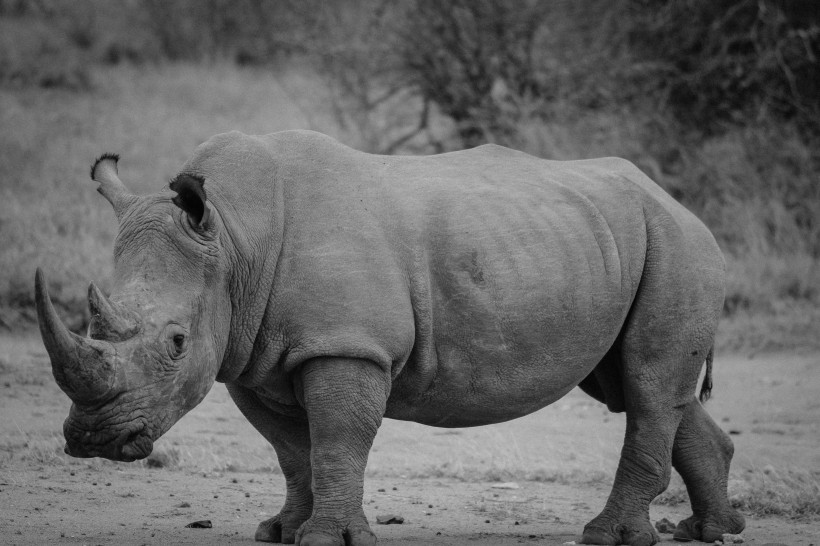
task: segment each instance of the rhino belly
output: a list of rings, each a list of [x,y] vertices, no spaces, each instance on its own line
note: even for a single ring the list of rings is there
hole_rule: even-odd
[[[450,427],[476,426],[501,422],[527,415],[560,399],[588,375],[605,354],[608,348],[617,336],[617,329],[603,335],[609,343],[592,342],[578,345],[575,351],[563,351],[545,347],[533,355],[520,350],[497,348],[483,353],[447,342],[439,343],[436,348],[437,358],[435,365],[436,372],[427,389],[417,397],[403,398],[399,393],[390,399],[386,416],[397,419],[414,421],[433,426]],[[589,336],[602,337],[600,331]]]
[[[398,377],[388,406],[387,417],[415,421],[434,426],[455,427],[489,424],[517,418],[542,408],[561,398],[589,374],[615,342],[627,315],[629,304],[615,294],[609,295],[592,281],[574,278],[567,286],[538,293],[533,291],[493,301],[465,298],[439,306],[437,318],[433,318],[427,341],[423,330],[418,336],[416,350],[402,372],[407,378]]]

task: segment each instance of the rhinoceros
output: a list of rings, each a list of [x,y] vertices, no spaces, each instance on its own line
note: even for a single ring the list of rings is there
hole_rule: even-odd
[[[315,131],[289,131],[262,136],[222,133],[201,144],[164,191],[144,196],[131,195],[118,177],[116,154],[105,154],[96,161],[90,174],[118,217],[112,289],[108,298],[92,283],[87,297],[92,319],[85,337],[70,332],[56,316],[40,269],[34,279],[40,328],[58,386],[74,401],[63,427],[68,455],[131,461],[149,456],[154,442],[206,395],[214,381],[224,382],[240,411],[273,446],[286,481],[286,501],[277,516],[258,524],[256,540],[310,545],[370,545],[376,542],[362,508],[364,472],[371,444],[384,417],[442,427],[467,427],[511,420],[547,406],[577,386],[615,412],[626,412],[626,435],[612,490],[602,512],[584,527],[583,543],[649,545],[659,541],[649,519],[649,503],[668,486],[672,466],[684,477],[694,514],[677,525],[676,538],[708,541],[743,530],[744,519],[727,501],[727,477],[734,446],[701,405],[711,389],[714,336],[724,297],[724,260],[713,236],[701,222],[628,161],[615,158],[554,162],[495,145],[425,157],[380,156],[359,152]],[[698,393],[699,374],[706,365],[705,378]]]

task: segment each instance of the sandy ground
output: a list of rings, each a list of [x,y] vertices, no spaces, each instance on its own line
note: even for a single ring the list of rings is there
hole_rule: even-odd
[[[208,398],[155,444],[154,464],[72,459],[62,454],[61,425],[70,404],[51,379],[48,360],[37,336],[0,335],[0,544],[221,544],[250,543],[257,523],[276,513],[284,498],[284,483],[271,450],[234,407],[222,385],[215,386]],[[560,544],[578,539],[584,524],[601,510],[609,491],[620,451],[624,420],[576,390],[556,404],[527,417],[505,424],[469,429],[436,429],[416,424],[385,420],[371,454],[365,488],[365,511],[382,544]],[[820,354],[743,356],[718,354],[715,364],[715,391],[707,409],[731,433],[737,449],[729,491],[744,487],[743,474],[751,471],[775,477],[782,473],[818,471],[820,462]],[[745,535],[746,544],[820,545],[820,518],[757,517],[748,514]],[[686,504],[652,505],[652,521],[665,517],[677,521],[689,515]],[[401,514],[403,525],[375,525],[376,515]],[[211,529],[186,528],[188,522],[211,520]],[[680,479],[675,476],[669,490],[682,490]]]

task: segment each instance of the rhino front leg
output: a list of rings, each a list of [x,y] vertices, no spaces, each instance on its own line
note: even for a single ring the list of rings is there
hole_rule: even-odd
[[[242,413],[249,421],[273,446],[276,452],[280,467],[286,480],[286,497],[284,505],[276,516],[260,523],[255,534],[256,541],[290,544],[294,543],[298,528],[310,517],[313,507],[313,495],[311,489],[310,444],[310,433],[306,416],[286,416],[274,411],[264,404],[253,391],[240,386],[228,384],[228,391]]]
[[[373,546],[376,541],[362,510],[364,472],[369,452],[385,411],[390,385],[390,374],[370,361],[353,359],[322,358],[312,360],[302,366],[300,373],[304,404],[310,424],[312,477],[314,502],[312,515],[297,532],[297,544],[304,546]]]
[[[693,509],[693,515],[678,524],[674,538],[681,541],[699,540],[710,543],[720,539],[723,533],[738,534],[745,528],[744,517],[730,506],[727,496],[727,483],[730,464],[734,449],[731,439],[718,426],[706,412],[698,400],[693,398],[687,407],[675,438],[672,460],[674,466],[684,479]]]

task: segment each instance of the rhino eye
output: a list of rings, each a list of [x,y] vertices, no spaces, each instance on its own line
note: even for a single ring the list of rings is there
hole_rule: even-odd
[[[178,359],[184,356],[188,350],[188,337],[182,327],[176,324],[172,324],[167,327],[166,342],[167,351],[170,358],[174,359]]]

